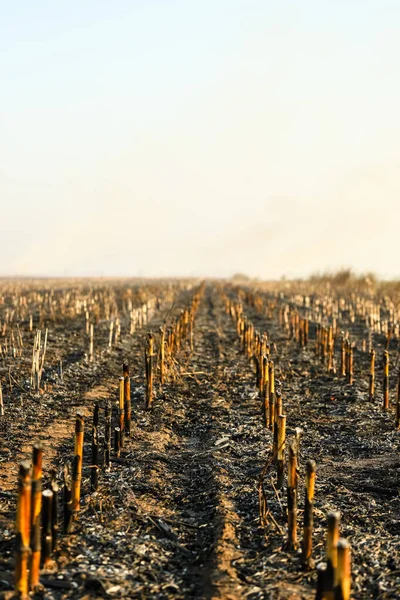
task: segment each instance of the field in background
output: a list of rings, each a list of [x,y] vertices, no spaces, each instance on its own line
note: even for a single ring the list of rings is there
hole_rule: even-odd
[[[339,536],[351,546],[351,591],[353,599],[400,598],[399,397],[400,284],[344,271],[333,276],[316,276],[306,281],[253,282],[239,275],[231,281],[165,280],[1,280],[0,285],[0,524],[0,590],[4,598],[13,597],[15,584],[23,592],[33,553],[40,551],[45,558],[36,592],[50,598],[234,598],[315,599],[318,576],[325,588],[336,587],[336,597],[347,597],[346,563],[350,551],[345,542],[327,544],[327,521],[340,512]],[[17,517],[18,469],[22,460],[31,460],[33,443],[43,446],[43,489],[53,490],[53,519],[29,527],[39,532],[39,545],[25,530],[14,543],[24,515]],[[77,412],[84,425],[81,473],[74,436]],[[14,573],[26,557],[28,571]],[[30,469],[23,484],[30,486]],[[315,495],[311,474],[315,467]],[[81,499],[76,503],[77,485]]]

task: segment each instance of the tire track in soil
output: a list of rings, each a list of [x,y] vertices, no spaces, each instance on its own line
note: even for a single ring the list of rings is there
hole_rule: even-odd
[[[225,598],[235,600],[241,596],[242,586],[232,562],[241,558],[236,533],[236,526],[240,519],[235,510],[228,492],[231,481],[222,465],[226,442],[219,443],[224,437],[231,403],[221,396],[221,341],[214,310],[211,289],[207,288],[206,297],[202,299],[195,323],[195,353],[189,354],[185,369],[187,374],[180,381],[166,386],[162,403],[157,401],[152,415],[144,414],[130,448],[141,466],[132,485],[137,511],[154,519],[158,518],[164,526],[170,522],[173,526],[167,534],[169,539],[168,550],[173,552],[168,557],[167,572],[157,573],[158,580],[155,586],[146,585],[144,594],[163,598],[171,597],[165,592],[174,590],[177,598]],[[164,547],[163,540],[151,540]],[[138,590],[129,597],[141,597]],[[145,574],[151,578],[155,567]],[[179,362],[185,363],[182,354]]]
[[[258,511],[256,486],[257,476],[267,455],[269,434],[262,426],[258,399],[254,397],[252,373],[239,358],[240,354],[234,329],[224,314],[222,304],[214,288],[207,288],[196,318],[195,350],[189,364],[189,378],[171,386],[164,394],[164,405],[157,408],[153,425],[165,435],[163,446],[156,449],[166,451],[167,461],[149,451],[143,456],[143,444],[150,439],[148,433],[136,440],[138,453],[144,463],[141,480],[133,483],[137,506],[173,524],[178,540],[174,548],[174,556],[169,559],[169,570],[178,564],[181,570],[175,577],[175,583],[179,589],[181,598],[225,598],[232,600],[243,597],[254,586],[236,566],[245,563],[239,535],[244,530],[254,531],[258,526]],[[179,523],[190,523],[196,533],[179,526]],[[152,442],[156,441],[152,431]],[[255,552],[253,547],[247,553]],[[144,477],[147,485],[143,486]]]
[[[198,564],[198,573],[193,568],[188,570],[188,583],[197,598],[224,598],[234,600],[242,596],[243,586],[232,563],[241,558],[236,528],[240,520],[229,494],[230,479],[223,465],[224,446],[229,445],[226,426],[231,403],[226,398],[221,396],[222,347],[212,291],[208,287],[197,321],[196,351],[191,362],[201,374],[198,379],[190,378],[188,385],[188,393],[192,399],[187,408],[185,425],[182,430],[184,446],[193,446],[193,454],[189,470],[185,473],[181,485],[190,491],[189,506],[197,511],[196,519],[205,522],[212,520],[193,545],[193,550],[197,557],[194,562]],[[204,502],[198,502],[201,497],[208,497],[212,507],[211,511],[205,509]],[[208,471],[211,475],[204,480],[203,471]],[[193,589],[193,581],[197,578],[197,588]],[[191,485],[192,480],[196,482],[195,486]],[[187,516],[183,512],[182,519]]]

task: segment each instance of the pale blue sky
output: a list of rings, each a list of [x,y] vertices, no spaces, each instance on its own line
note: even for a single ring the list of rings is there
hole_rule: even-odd
[[[383,276],[400,276],[399,243],[400,201],[400,1],[263,0],[98,1],[0,1],[0,274],[85,275],[205,275],[228,276],[239,270],[262,278],[297,275],[349,265],[360,271],[374,270]]]

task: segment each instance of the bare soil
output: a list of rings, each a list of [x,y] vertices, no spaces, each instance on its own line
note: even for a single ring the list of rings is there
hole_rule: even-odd
[[[60,536],[54,572],[43,573],[44,598],[195,598],[311,600],[315,596],[316,570],[303,571],[298,553],[286,551],[286,492],[276,491],[274,466],[269,471],[264,485],[273,519],[264,530],[259,524],[258,477],[271,454],[271,432],[263,426],[260,402],[256,389],[254,368],[242,352],[233,322],[224,308],[217,284],[208,284],[196,315],[193,353],[187,344],[180,353],[177,377],[161,388],[157,378],[153,410],[144,411],[144,338],[146,329],[158,330],[169,310],[167,304],[156,311],[150,323],[132,336],[125,335],[115,349],[98,354],[94,363],[89,365],[82,353],[66,362],[62,384],[56,377],[56,360],[46,373],[47,391],[38,398],[14,385],[12,392],[5,391],[5,415],[1,424],[0,459],[0,585],[4,597],[9,597],[13,579],[15,509],[18,462],[30,454],[33,440],[42,439],[45,449],[44,471],[48,480],[50,469],[55,469],[60,479],[64,463],[72,460],[74,420],[77,409],[84,413],[86,426],[82,507],[72,535]],[[353,599],[400,599],[400,484],[399,432],[394,430],[393,412],[382,411],[380,399],[368,401],[368,355],[357,349],[355,355],[355,382],[351,386],[334,374],[327,374],[311,349],[302,349],[279,329],[277,319],[246,305],[245,310],[260,332],[267,331],[274,344],[272,351],[282,389],[289,438],[297,426],[303,429],[300,460],[300,509],[303,504],[304,466],[309,457],[317,462],[314,549],[316,563],[324,559],[326,512],[338,509],[342,514],[341,533],[352,545]],[[94,401],[100,402],[102,431],[104,402],[111,398],[117,409],[117,385],[123,362],[130,362],[134,422],[131,438],[125,438],[120,460],[114,458],[111,471],[101,471],[98,492],[90,492],[90,422]],[[71,345],[69,356],[73,356],[73,337],[59,325],[63,337],[50,333],[50,347]],[[183,303],[187,295],[181,294],[174,310]]]

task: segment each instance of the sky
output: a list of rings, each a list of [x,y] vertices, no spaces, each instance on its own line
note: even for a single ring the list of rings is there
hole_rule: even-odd
[[[0,2],[0,275],[67,276],[200,276],[229,277],[238,272],[265,279],[300,276],[345,267],[386,277],[400,277],[400,4],[397,0],[123,0],[21,0]]]

